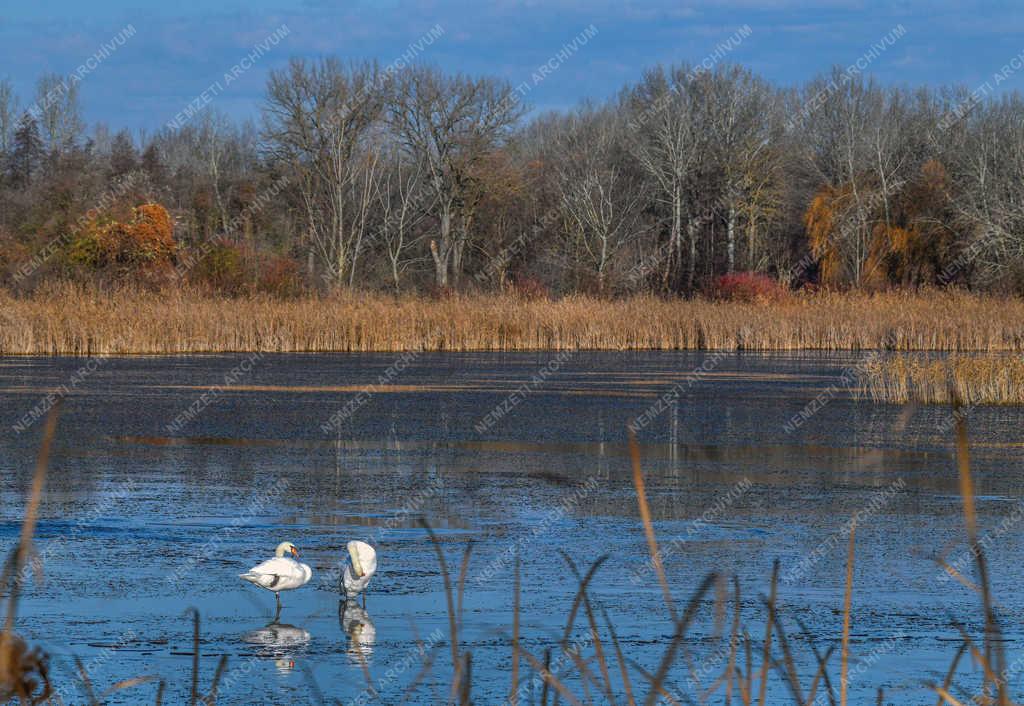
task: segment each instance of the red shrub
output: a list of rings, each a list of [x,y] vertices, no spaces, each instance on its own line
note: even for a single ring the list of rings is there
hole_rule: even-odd
[[[709,293],[712,298],[731,301],[752,302],[779,301],[789,296],[789,290],[782,284],[770,276],[753,272],[737,272],[716,277],[712,282]]]

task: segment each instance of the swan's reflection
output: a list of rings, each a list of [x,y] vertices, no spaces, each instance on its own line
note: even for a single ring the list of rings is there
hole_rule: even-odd
[[[257,655],[267,659],[272,659],[279,673],[284,674],[290,673],[295,667],[294,656],[302,651],[311,639],[311,635],[307,630],[293,625],[273,622],[264,627],[247,632],[242,638],[243,642],[258,646]]]
[[[339,601],[339,622],[343,631],[347,634],[349,641],[347,653],[352,661],[361,664],[370,660],[376,639],[376,629],[368,613],[353,600]]]

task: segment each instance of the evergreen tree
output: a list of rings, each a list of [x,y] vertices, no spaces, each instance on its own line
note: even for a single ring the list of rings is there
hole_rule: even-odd
[[[160,152],[156,145],[152,143],[147,146],[142,155],[141,160],[141,164],[142,168],[149,177],[152,183],[157,186],[163,186],[166,179],[166,169],[161,159]]]
[[[138,155],[132,139],[127,130],[121,130],[115,137],[112,143],[110,156],[111,176],[120,177],[138,168]]]
[[[31,114],[25,114],[19,121],[14,134],[13,143],[10,155],[8,169],[12,183],[17,187],[26,187],[31,183],[41,164],[44,154],[44,148],[37,122]]]

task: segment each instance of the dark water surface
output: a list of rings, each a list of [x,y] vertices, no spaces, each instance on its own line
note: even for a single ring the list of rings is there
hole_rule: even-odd
[[[384,703],[398,703],[421,669],[420,641],[435,665],[409,698],[412,703],[444,702],[452,676],[444,586],[434,549],[416,518],[430,518],[453,571],[472,540],[459,642],[472,653],[473,702],[498,704],[509,692],[514,554],[522,556],[522,645],[538,658],[553,646],[554,672],[581,691],[576,667],[556,651],[578,582],[559,552],[566,552],[582,569],[607,554],[591,585],[595,608],[608,613],[627,657],[654,672],[673,631],[651,570],[632,485],[624,427],[649,410],[639,434],[651,505],[676,603],[684,603],[711,570],[739,577],[743,619],[759,649],[772,561],[780,560],[780,612],[805,687],[815,673],[812,644],[822,651],[840,636],[848,520],[859,511],[852,636],[851,703],[873,703],[878,686],[897,704],[935,703],[921,682],[942,680],[958,643],[953,619],[981,635],[977,596],[942,573],[930,557],[940,552],[970,575],[946,408],[912,410],[855,400],[840,377],[860,356],[805,354],[414,354],[395,366],[398,355],[240,355],[124,359],[0,358],[0,540],[6,553],[16,544],[48,391],[65,398],[36,537],[45,571],[24,586],[17,629],[52,654],[52,671],[69,704],[85,699],[72,659],[80,658],[98,692],[129,676],[158,675],[167,682],[164,704],[187,702],[192,662],[191,606],[201,613],[201,687],[209,686],[221,655],[229,655],[218,704],[367,703],[365,668]],[[1021,409],[979,408],[970,417],[979,511],[1010,664],[1024,665],[1022,422]],[[272,624],[273,596],[236,578],[285,539],[295,543],[316,574],[310,586],[286,594],[279,624]],[[723,668],[709,599],[669,676],[670,688],[698,702],[693,674],[707,687]],[[340,610],[336,574],[349,539],[365,539],[378,546],[380,567],[365,604]],[[154,703],[156,682],[110,695],[110,703]],[[794,702],[780,682],[769,691],[772,705]],[[675,389],[680,395],[663,412],[650,405]],[[587,642],[586,616],[581,614],[571,638]],[[528,680],[521,686],[524,705],[540,695]],[[1014,694],[1022,693],[1019,668],[1009,679]],[[384,378],[392,388],[360,391]]]

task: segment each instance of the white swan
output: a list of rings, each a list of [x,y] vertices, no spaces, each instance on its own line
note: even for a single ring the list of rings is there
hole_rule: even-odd
[[[285,590],[293,590],[301,587],[310,581],[312,574],[311,567],[284,555],[289,551],[294,557],[298,557],[298,549],[290,542],[286,541],[279,544],[275,551],[275,557],[259,564],[245,573],[238,575],[242,579],[271,591],[275,593],[278,614],[281,608],[279,592]]]
[[[376,551],[368,544],[361,541],[351,541],[346,545],[352,563],[346,566],[343,577],[343,586],[347,599],[353,599],[365,590],[377,568]]]

